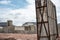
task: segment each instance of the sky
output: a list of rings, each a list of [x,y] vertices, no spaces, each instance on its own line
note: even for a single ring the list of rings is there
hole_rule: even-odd
[[[50,0],[56,5],[56,9],[57,17],[57,22],[60,23],[60,7],[59,3],[60,5],[60,0]]]
[[[0,0],[0,22],[4,22],[8,20],[13,20],[13,24],[16,25],[21,25],[26,22],[35,22],[36,21],[35,8],[35,1],[33,0]],[[57,15],[58,23],[60,23],[60,4],[59,6],[60,0],[50,0],[56,5],[57,11]]]
[[[13,24],[16,25],[21,25],[26,22],[35,22],[36,21],[35,10],[35,3],[34,5],[35,1],[33,0],[0,0],[0,22],[3,22],[7,20],[13,20]]]

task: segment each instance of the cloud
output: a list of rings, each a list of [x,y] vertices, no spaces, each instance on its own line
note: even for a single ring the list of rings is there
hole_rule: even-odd
[[[26,8],[23,8],[23,9],[20,8],[20,9],[13,10],[11,11],[12,13],[19,13],[22,14],[18,17],[18,19],[16,19],[16,21],[20,21],[21,23],[23,22],[24,24],[25,22],[35,22],[36,21],[36,14],[35,14],[35,3],[31,3],[32,1],[30,2],[30,1],[28,1],[31,4],[27,6]],[[21,18],[19,19],[19,18]]]
[[[59,24],[60,22],[60,16],[56,16],[59,17],[57,19],[59,20],[57,20]]]
[[[0,17],[1,19],[0,19],[1,21],[6,21],[6,20],[13,20],[13,23],[14,25],[22,25],[23,23],[25,23],[25,22],[36,22],[35,1],[34,0],[26,0],[30,4],[26,6],[25,8],[11,9],[10,8],[0,8],[0,15],[1,17]],[[58,3],[57,3],[58,1],[57,0],[55,1],[55,0],[54,1],[52,0],[56,6],[57,5],[57,15],[59,15],[58,17],[58,22],[60,22],[59,16],[60,17],[60,11],[59,11],[60,9],[59,9],[60,8],[59,5],[57,5]],[[3,15],[3,14],[5,14]],[[57,2],[56,1],[57,1]],[[57,3],[57,4],[56,3]],[[59,8],[58,7],[59,7]],[[3,19],[3,20],[2,20]]]
[[[25,0],[0,0],[0,8],[5,8],[16,9],[22,8],[26,7],[29,3]]]
[[[30,1],[26,0],[30,4],[24,8],[14,9],[13,11],[12,9],[7,9],[6,10],[3,8],[0,12],[3,16],[0,17],[3,17],[3,20],[2,21],[4,21],[5,20],[6,21],[6,20],[13,20],[14,25],[22,25],[23,23],[25,23],[25,22],[33,22],[34,21],[34,22],[36,21],[36,15],[35,15],[35,4],[34,1],[31,0]],[[1,12],[1,11],[3,11]],[[4,13],[5,13],[5,14]],[[4,15],[3,14],[4,14]]]
[[[26,0],[28,3],[33,4],[35,3],[35,0]]]
[[[60,23],[60,0],[51,0],[56,6],[57,11],[56,9],[57,12],[57,15],[58,23]]]
[[[59,2],[60,4],[60,0],[50,0],[58,7],[60,7]]]
[[[10,4],[11,2],[12,1],[2,0],[4,1],[0,1],[0,4]]]

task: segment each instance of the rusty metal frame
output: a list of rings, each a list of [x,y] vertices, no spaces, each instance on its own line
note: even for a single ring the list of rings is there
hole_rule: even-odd
[[[57,21],[56,12],[56,8],[55,11],[55,16],[56,20],[55,18],[56,26],[56,28],[57,34],[50,34],[49,24],[48,20],[49,22],[48,10],[48,8],[46,8],[47,10],[47,21],[44,21],[43,16],[44,12],[44,8],[47,7],[48,7],[47,4],[47,0],[44,0],[44,6],[41,6],[41,0],[37,1],[35,0],[35,4],[38,3],[39,7],[36,7],[37,10],[38,8],[40,13],[39,15],[41,15],[41,19],[42,17],[41,22],[38,22],[37,11],[36,9],[36,14],[37,27],[37,40],[40,40],[40,38],[48,38],[48,40],[51,40],[50,37],[56,35],[57,35],[58,38],[58,30]],[[47,36],[39,36],[41,35],[41,31],[43,26],[41,25],[44,24],[44,26],[46,33]],[[41,24],[40,29],[40,35],[39,34],[38,31],[39,33],[38,27],[39,29],[38,25]],[[46,22],[48,25],[48,32],[45,25],[45,24]],[[41,9],[39,8],[43,8],[43,13],[41,13]],[[46,3],[45,4],[45,2],[46,2]],[[52,17],[52,19],[53,19],[53,18]]]

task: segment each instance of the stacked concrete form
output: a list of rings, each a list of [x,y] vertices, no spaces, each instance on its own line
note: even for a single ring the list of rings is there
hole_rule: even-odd
[[[57,24],[56,11],[55,5],[50,1],[52,0],[36,0],[36,10],[37,22],[37,34],[38,40],[56,40],[56,38],[58,35],[58,29]]]

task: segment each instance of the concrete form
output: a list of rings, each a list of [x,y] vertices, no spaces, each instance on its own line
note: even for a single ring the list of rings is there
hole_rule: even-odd
[[[55,5],[50,1],[52,0],[36,0],[36,10],[37,22],[37,34],[38,40],[56,40],[56,38],[58,35],[57,20],[56,15],[56,10]]]

